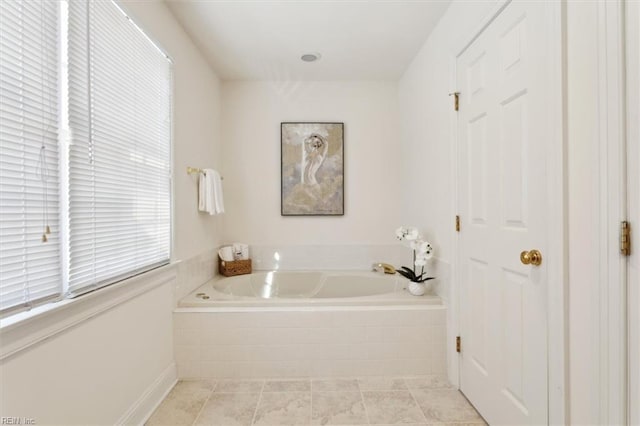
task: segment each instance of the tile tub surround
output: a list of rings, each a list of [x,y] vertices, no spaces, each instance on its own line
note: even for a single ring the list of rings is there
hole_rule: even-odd
[[[209,250],[193,257],[177,262],[177,278],[174,290],[174,306],[176,306],[181,299],[203,283],[207,282],[217,275],[217,249],[213,250]]]
[[[317,309],[304,311],[191,312],[186,308],[174,311],[174,347],[179,379],[322,377],[398,375],[405,376],[432,374],[446,375],[446,351],[445,332],[446,308],[440,304],[415,307],[392,306],[339,309]]]
[[[189,425],[388,425],[396,424],[425,425],[485,425],[484,421],[461,393],[451,387],[444,376],[436,375],[401,377],[322,378],[281,380],[265,380],[255,379],[235,381],[180,381],[146,422],[147,426],[170,425],[174,426]]]

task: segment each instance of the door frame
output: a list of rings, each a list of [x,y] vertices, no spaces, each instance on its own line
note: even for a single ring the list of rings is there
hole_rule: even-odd
[[[640,307],[633,302],[638,300],[640,290],[637,280],[634,285],[630,274],[631,262],[635,262],[635,274],[638,274],[639,265],[640,233],[638,229],[640,214],[640,147],[640,127],[637,122],[631,119],[640,113],[640,82],[632,80],[632,76],[637,76],[640,70],[640,4],[636,2],[626,0],[625,5],[624,37],[625,45],[625,72],[626,84],[625,91],[627,95],[625,116],[627,120],[626,124],[627,172],[627,215],[632,227],[637,229],[632,230],[631,255],[627,269],[627,346],[627,424],[640,424],[640,409],[637,405],[632,407],[631,401],[638,401],[640,397],[640,333]]]
[[[627,424],[627,378],[627,258],[622,256],[619,248],[620,222],[628,219],[626,190],[626,107],[625,40],[625,1],[597,0],[597,23],[598,45],[596,50],[598,69],[597,75],[598,83],[597,93],[599,162],[596,166],[599,171],[599,255],[599,278],[594,284],[594,294],[599,295],[592,326],[598,331],[594,341],[594,349],[597,353],[599,375],[594,378],[598,386],[597,394],[599,405],[597,411],[600,424]]]
[[[548,79],[550,102],[548,110],[552,139],[546,158],[548,182],[547,192],[549,196],[546,211],[549,223],[548,238],[548,252],[545,257],[554,261],[548,263],[548,283],[560,283],[547,286],[548,396],[548,424],[568,425],[568,381],[566,361],[568,352],[567,325],[568,278],[567,274],[568,256],[567,217],[566,130],[565,109],[566,89],[564,69],[566,55],[565,50],[564,19],[566,8],[564,2],[549,2],[545,5],[548,33],[547,46],[551,61]],[[455,45],[450,57],[450,92],[457,92],[457,59],[513,0],[497,0],[490,12],[470,31],[463,35]],[[453,245],[451,303],[452,317],[451,332],[457,336],[460,332],[460,277],[458,271],[460,264],[459,234],[452,229]],[[458,114],[453,110],[450,115],[452,167],[452,180],[454,187],[452,211],[457,213],[459,208],[458,155]],[[460,387],[460,357],[451,350],[448,364],[452,367],[449,378]]]

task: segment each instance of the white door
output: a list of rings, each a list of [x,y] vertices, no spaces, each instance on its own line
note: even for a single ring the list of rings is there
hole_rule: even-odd
[[[548,36],[545,29],[548,6],[545,2],[511,2],[457,59],[457,87],[460,92],[460,107],[458,115],[458,201],[461,224],[458,246],[460,297],[460,333],[461,337],[460,382],[462,391],[490,425],[540,425],[548,423],[547,298],[547,225],[546,221],[548,181],[545,173],[547,144],[552,141],[549,108],[552,72],[547,48]],[[541,252],[543,262],[539,266],[522,264],[520,252],[534,250]]]
[[[629,324],[628,333],[629,387],[628,391],[629,413],[629,425],[640,425],[640,358],[640,123],[638,119],[640,115],[640,4],[636,1],[628,1],[626,5],[627,17],[626,27],[627,61],[627,166],[627,181],[628,219],[631,224],[632,249],[628,264],[628,314]]]

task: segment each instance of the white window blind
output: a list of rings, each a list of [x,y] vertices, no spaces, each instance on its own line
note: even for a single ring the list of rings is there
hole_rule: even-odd
[[[71,295],[79,294],[169,262],[170,253],[170,162],[171,114],[171,65],[168,59],[122,12],[115,3],[108,1],[72,1],[69,5],[69,118],[71,131],[69,185],[69,290]]]
[[[30,306],[39,301],[59,295],[62,289],[59,236],[58,110],[59,92],[59,3],[28,1],[0,0],[0,311]]]

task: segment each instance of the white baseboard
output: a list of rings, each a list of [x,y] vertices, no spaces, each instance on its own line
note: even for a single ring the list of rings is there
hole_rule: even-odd
[[[172,362],[164,371],[145,391],[140,397],[124,414],[116,423],[116,425],[143,425],[162,401],[175,385],[177,381],[177,370],[175,362]]]

